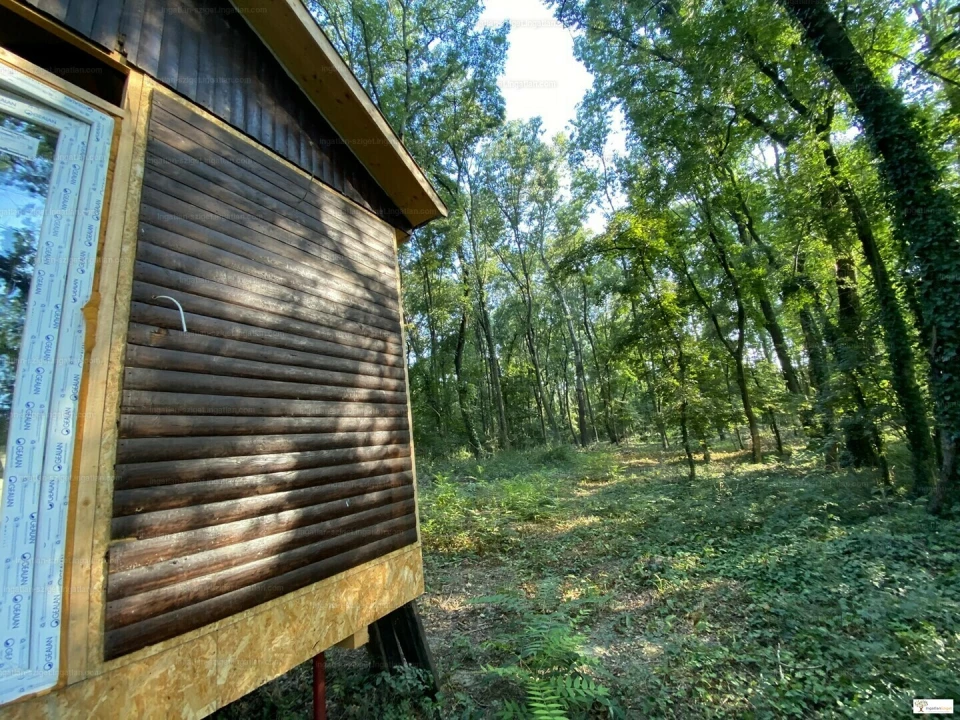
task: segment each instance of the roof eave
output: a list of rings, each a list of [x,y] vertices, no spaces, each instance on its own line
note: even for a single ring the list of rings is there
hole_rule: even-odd
[[[307,96],[414,228],[438,217],[447,217],[448,210],[423,172],[300,0],[230,0]]]

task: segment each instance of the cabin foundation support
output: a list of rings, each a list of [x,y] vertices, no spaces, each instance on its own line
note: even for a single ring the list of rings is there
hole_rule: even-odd
[[[434,695],[439,689],[439,677],[415,601],[410,601],[369,626],[370,640],[368,646],[373,666],[378,670],[384,670],[403,665],[416,666],[427,673],[430,684],[430,694]]]
[[[325,654],[322,652],[313,657],[313,714],[314,720],[327,720],[326,695],[325,660]]]

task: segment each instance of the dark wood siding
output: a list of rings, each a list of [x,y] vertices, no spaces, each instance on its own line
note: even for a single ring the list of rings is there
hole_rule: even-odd
[[[123,387],[108,574],[105,655],[109,659],[203,626],[416,541],[415,505],[392,230],[244,140],[193,113],[181,103],[156,94],[151,117]],[[182,332],[178,310],[160,295],[175,297],[184,307],[188,333]]]
[[[324,183],[402,229],[409,229],[409,223],[271,54],[228,0],[25,0],[81,34],[110,50],[125,54],[129,62],[269,148]]]

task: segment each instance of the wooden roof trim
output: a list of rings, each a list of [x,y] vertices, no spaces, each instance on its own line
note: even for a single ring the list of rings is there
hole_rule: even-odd
[[[413,226],[417,227],[437,217],[447,216],[447,208],[417,164],[318,25],[301,0],[230,0],[289,74]]]

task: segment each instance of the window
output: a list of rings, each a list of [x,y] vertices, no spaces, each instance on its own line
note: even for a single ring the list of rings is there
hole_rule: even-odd
[[[0,64],[0,295],[0,445],[3,489],[0,525],[0,704],[53,685],[58,676],[65,545],[69,491],[84,347],[83,307],[91,295],[114,119],[10,67]]]

